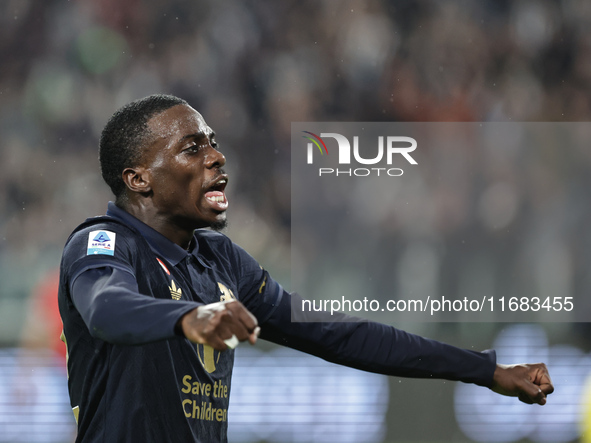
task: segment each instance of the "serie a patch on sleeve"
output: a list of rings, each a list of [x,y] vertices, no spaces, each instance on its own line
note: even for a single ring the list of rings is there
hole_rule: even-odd
[[[116,233],[110,231],[104,230],[99,230],[97,231],[93,231],[89,233],[87,252],[87,255],[94,255],[98,254],[109,255],[113,256],[115,249]]]

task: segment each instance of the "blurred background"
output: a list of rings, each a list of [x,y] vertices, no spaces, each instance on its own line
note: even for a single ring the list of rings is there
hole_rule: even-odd
[[[290,285],[290,127],[292,122],[347,121],[588,122],[591,116],[591,3],[583,0],[394,1],[230,1],[2,0],[0,10],[0,442],[72,442],[74,423],[67,399],[64,349],[58,340],[61,326],[55,302],[56,278],[62,247],[72,229],[87,217],[104,213],[111,194],[100,178],[97,156],[98,137],[107,119],[121,104],[157,92],[182,96],[199,111],[214,130],[229,164],[230,235],[289,289]],[[408,324],[402,327],[464,347],[482,349],[496,346],[503,361],[547,360],[557,386],[553,407],[523,407],[514,400],[497,398],[481,388],[438,381],[416,381],[381,377],[340,368],[271,346],[239,349],[230,416],[232,441],[449,441],[590,441],[590,330],[586,324]],[[451,194],[443,187],[429,234],[442,244],[453,244],[461,233],[478,232],[485,246],[480,253],[484,263],[503,263],[518,246],[495,242],[499,226],[527,234],[535,258],[549,246],[560,251],[558,262],[539,260],[541,281],[578,298],[590,293],[591,237],[588,233],[591,211],[587,197],[590,178],[590,149],[573,155],[544,157],[547,164],[561,165],[549,176],[543,162],[535,167],[530,181],[522,185],[519,168],[512,167],[512,156],[477,149],[466,154],[482,174],[466,166],[448,172],[467,192]],[[462,262],[434,254],[432,265],[444,274],[460,275]],[[482,182],[494,184],[500,175],[516,192],[484,186]],[[391,223],[392,238],[405,236],[404,223]],[[413,262],[403,256],[392,268]],[[452,294],[455,288],[451,283],[440,290]]]

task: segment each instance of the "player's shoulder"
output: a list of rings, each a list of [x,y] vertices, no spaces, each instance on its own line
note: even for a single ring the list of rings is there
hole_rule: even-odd
[[[96,234],[96,241],[101,242],[108,242],[113,237],[119,236],[134,237],[139,235],[135,230],[122,222],[112,217],[104,215],[88,218],[74,229],[66,242],[66,246],[71,243],[87,238],[92,234]]]
[[[118,255],[121,250],[133,251],[137,249],[141,236],[135,229],[112,217],[108,216],[100,216],[87,219],[73,230],[64,247],[63,258],[67,260],[75,260],[84,256],[113,256]]]

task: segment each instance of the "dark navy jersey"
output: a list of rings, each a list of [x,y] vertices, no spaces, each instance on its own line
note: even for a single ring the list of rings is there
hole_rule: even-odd
[[[238,298],[262,321],[269,316],[280,294],[280,287],[273,282],[254,260],[222,234],[203,230],[196,231],[190,252],[184,250],[114,205],[110,205],[107,217],[90,219],[76,229],[67,242],[62,259],[59,301],[68,351],[69,388],[72,407],[78,423],[78,442],[214,442],[226,440],[228,409],[234,351],[219,352],[206,345],[196,345],[175,334],[175,325],[182,315],[200,305]]]
[[[219,352],[206,345],[195,345],[180,335],[175,326],[183,315],[197,306],[237,298],[254,314],[261,326],[261,338],[355,368],[390,375],[458,380],[490,386],[495,366],[495,353],[468,351],[401,331],[392,327],[370,322],[334,322],[334,316],[318,313],[317,323],[291,323],[291,299],[298,296],[285,292],[252,257],[222,234],[197,229],[188,252],[134,217],[110,203],[106,216],[89,219],[75,230],[66,243],[61,265],[59,304],[67,344],[70,400],[78,425],[78,442],[223,442],[227,440],[228,410],[234,351]]]

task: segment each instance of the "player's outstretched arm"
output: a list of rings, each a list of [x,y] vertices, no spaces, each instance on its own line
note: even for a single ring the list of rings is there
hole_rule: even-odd
[[[231,300],[200,306],[184,315],[180,320],[180,326],[185,337],[194,343],[207,344],[220,351],[235,347],[237,343],[233,344],[236,339],[241,342],[248,340],[251,344],[255,344],[259,334],[260,329],[256,318],[237,300]]]
[[[518,397],[523,403],[532,404],[536,403],[542,405],[546,404],[546,396],[552,393],[554,389],[546,366],[543,362],[536,364],[527,364],[507,365],[497,364],[493,377],[493,384],[491,388],[493,391],[503,395]]]

